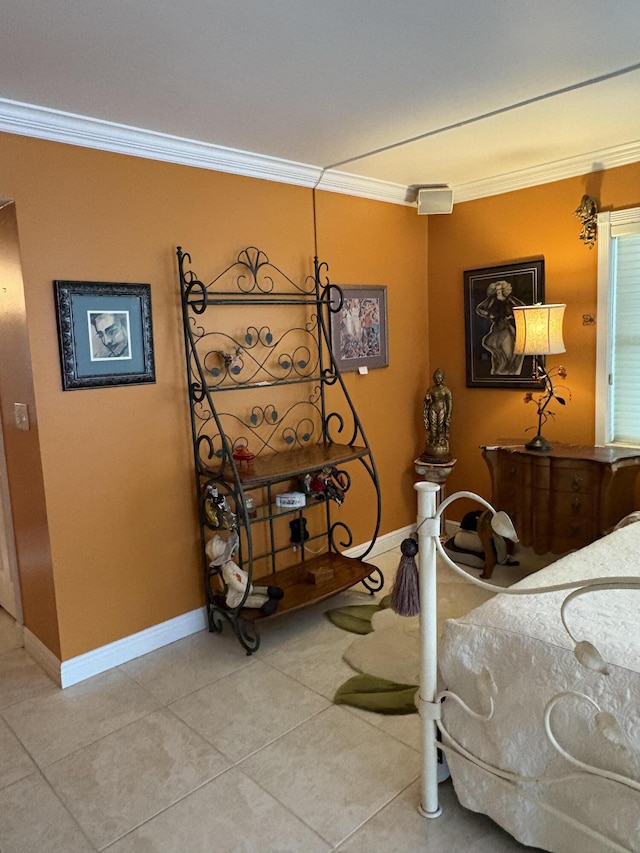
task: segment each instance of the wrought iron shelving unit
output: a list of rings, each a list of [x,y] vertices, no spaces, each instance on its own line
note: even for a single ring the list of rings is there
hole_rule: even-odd
[[[381,589],[384,580],[379,568],[365,561],[379,532],[381,505],[379,481],[371,449],[331,351],[329,315],[342,307],[342,291],[328,281],[326,264],[314,260],[314,273],[299,284],[271,263],[263,251],[250,246],[207,285],[201,281],[191,267],[191,256],[177,247],[205,587],[209,629],[218,632],[228,623],[249,655],[260,647],[259,621],[306,606],[361,582],[372,593]],[[371,496],[358,502],[371,517],[371,535],[366,551],[356,558],[343,555],[353,543],[352,531],[344,521],[336,519],[339,501],[308,499],[303,509],[277,506],[278,494],[298,489],[301,478],[325,470],[339,484],[340,500],[349,501],[352,465],[359,466],[358,494],[369,491]],[[238,608],[226,605],[224,582],[218,569],[210,567],[205,549],[208,540],[218,532],[224,538],[231,527],[239,530],[238,562],[249,575],[249,583],[282,587],[284,595],[274,616],[244,606],[248,590]],[[211,513],[211,492],[225,499],[228,515]],[[238,447],[244,446],[256,457],[249,462],[238,458]],[[297,520],[303,532],[294,542],[292,522]]]

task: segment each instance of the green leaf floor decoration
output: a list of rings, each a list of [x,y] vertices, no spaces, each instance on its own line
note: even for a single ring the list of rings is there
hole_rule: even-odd
[[[365,710],[390,715],[400,715],[416,713],[415,696],[418,687],[414,685],[399,684],[367,673],[361,673],[347,680],[337,691],[334,697],[334,704],[345,704]],[[332,609],[326,612],[327,617],[337,627],[355,634],[365,635],[373,632],[372,619],[377,612],[389,608],[391,596],[387,595],[376,605],[355,605]]]
[[[381,609],[379,605],[357,605],[353,606],[347,606],[328,611],[327,615],[331,622],[338,627],[349,632],[362,635],[371,633],[373,629],[371,623],[373,615]]]
[[[349,632],[364,635],[372,632],[373,629],[371,623],[374,614],[380,610],[387,609],[390,605],[390,594],[382,599],[379,604],[365,605],[354,605],[335,608],[326,612],[327,616],[332,623],[338,627]]]
[[[418,687],[414,685],[402,685],[364,673],[351,678],[338,689],[334,698],[334,703],[350,705],[365,710],[391,715],[399,715],[416,713],[415,696]]]

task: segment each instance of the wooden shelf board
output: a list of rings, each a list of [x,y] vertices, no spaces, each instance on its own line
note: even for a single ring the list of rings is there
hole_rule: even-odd
[[[246,471],[239,465],[238,472],[243,486],[260,485],[268,482],[291,478],[360,458],[368,454],[367,448],[361,446],[327,443],[296,450],[278,452],[263,456],[257,456]],[[224,474],[224,479],[229,482],[233,481],[232,471],[228,470]]]
[[[277,611],[270,617],[263,616],[258,609],[242,609],[239,616],[246,621],[254,621],[276,617],[284,613],[299,609],[315,602],[325,599],[358,583],[377,570],[375,565],[368,563],[333,552],[329,552],[314,557],[294,566],[263,577],[256,581],[256,585],[268,585],[282,587],[285,596],[280,601]],[[313,583],[307,580],[310,569],[332,569],[333,577],[321,583]]]

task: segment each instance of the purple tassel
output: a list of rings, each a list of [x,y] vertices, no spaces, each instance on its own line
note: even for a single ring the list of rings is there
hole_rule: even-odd
[[[415,557],[418,552],[418,541],[414,538],[407,538],[401,544],[402,555],[391,593],[391,609],[400,616],[417,616],[420,612],[418,572]]]

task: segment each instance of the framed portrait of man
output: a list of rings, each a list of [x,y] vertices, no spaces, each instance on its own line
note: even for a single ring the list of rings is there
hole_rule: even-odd
[[[63,390],[155,382],[155,372],[151,316],[150,284],[65,281],[57,279],[54,283],[61,362]]]

